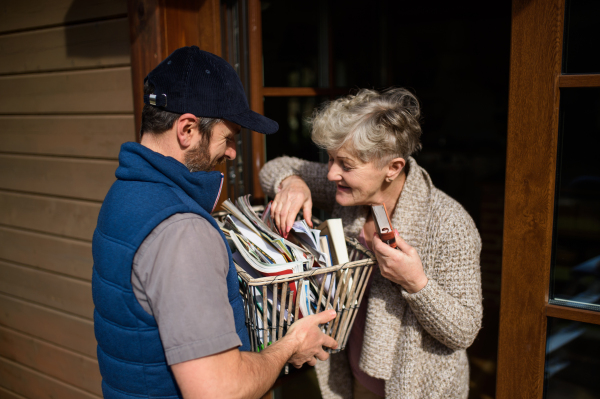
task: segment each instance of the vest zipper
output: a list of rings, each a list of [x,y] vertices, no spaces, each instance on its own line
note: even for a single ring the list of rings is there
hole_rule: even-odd
[[[216,207],[222,191],[223,183],[224,179],[224,175],[225,174],[221,173],[221,178],[220,187],[214,204],[212,209],[211,213],[213,213]]]

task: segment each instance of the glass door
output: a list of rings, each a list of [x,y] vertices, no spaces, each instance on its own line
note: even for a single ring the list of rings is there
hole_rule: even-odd
[[[600,398],[600,278],[600,165],[597,160],[600,141],[600,59],[597,49],[600,44],[600,25],[596,23],[600,10],[600,2],[583,0],[528,1],[514,0],[513,5],[513,28],[507,161],[506,199],[497,398]]]

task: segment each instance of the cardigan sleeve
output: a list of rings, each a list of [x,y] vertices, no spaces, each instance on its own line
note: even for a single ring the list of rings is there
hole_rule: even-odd
[[[434,263],[428,267],[426,273],[429,280],[426,286],[417,293],[411,294],[402,289],[402,294],[420,323],[429,334],[448,347],[455,350],[468,348],[476,337],[481,327],[482,315],[482,302],[480,261],[481,241],[478,231],[469,215],[460,207],[459,212],[452,212],[441,218],[443,224],[438,237],[430,237],[437,249]]]
[[[272,160],[266,163],[261,170],[259,174],[259,179],[263,190],[268,196],[273,197],[279,191],[279,187],[282,181],[289,176],[296,175],[302,178],[306,183],[311,191],[313,204],[319,208],[331,212],[335,203],[335,196],[336,188],[335,184],[327,180],[327,175],[328,169],[327,164],[303,160],[298,158],[284,156]]]

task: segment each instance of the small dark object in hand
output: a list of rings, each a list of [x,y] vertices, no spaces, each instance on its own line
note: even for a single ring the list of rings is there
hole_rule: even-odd
[[[373,217],[378,235],[381,240],[388,245],[393,248],[397,247],[394,230],[391,223],[385,204],[379,205],[372,205]]]

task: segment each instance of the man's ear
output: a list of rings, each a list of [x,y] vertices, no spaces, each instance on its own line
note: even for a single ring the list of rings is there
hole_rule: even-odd
[[[175,122],[176,126],[176,133],[178,142],[181,149],[186,149],[192,145],[193,141],[194,134],[198,134],[197,123],[198,119],[194,114],[187,113],[180,116],[178,120]]]
[[[404,158],[394,158],[389,162],[388,166],[388,170],[386,174],[386,180],[391,182],[392,181],[398,177],[404,168],[406,164],[406,162]]]

